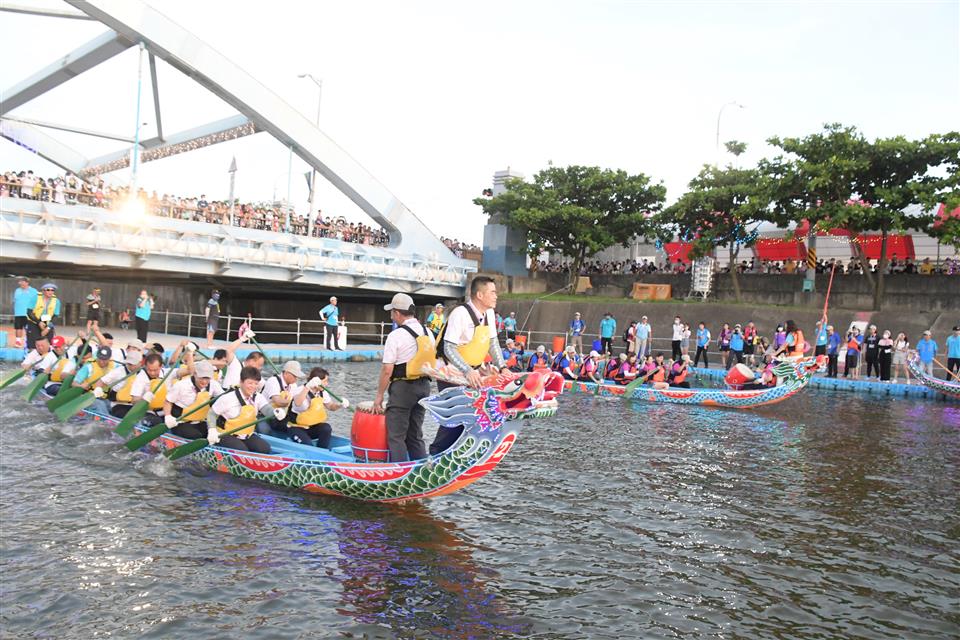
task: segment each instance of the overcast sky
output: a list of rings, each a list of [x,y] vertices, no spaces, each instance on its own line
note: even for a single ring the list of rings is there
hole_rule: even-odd
[[[747,108],[727,107],[721,121],[720,140],[738,139],[750,144],[742,165],[774,152],[763,141],[773,135],[806,135],[833,121],[858,126],[869,138],[902,134],[913,138],[960,128],[960,2],[630,2],[626,1],[342,2],[152,0],[151,4],[226,56],[313,120],[317,103],[316,86],[295,76],[308,71],[323,80],[321,128],[439,234],[480,244],[485,217],[470,201],[491,184],[493,171],[509,167],[529,176],[548,165],[586,164],[642,172],[667,185],[669,202],[677,198],[704,162],[715,162],[717,115],[723,105],[735,100]],[[249,138],[142,165],[140,185],[160,193],[227,198],[230,157],[238,158],[237,195],[246,202],[287,196],[287,150],[265,133]],[[134,134],[137,55],[132,49],[15,111],[16,115],[128,135]],[[105,30],[102,24],[0,13],[0,89],[11,86]],[[232,109],[162,62],[159,77],[164,132],[175,132],[234,114]],[[0,170],[31,168],[44,176],[56,172],[51,165],[6,141],[0,141]],[[323,212],[370,222],[329,184],[317,196]],[[57,132],[62,139],[91,157],[119,148],[122,144]],[[305,162],[293,158],[292,200],[301,210],[306,206]],[[142,115],[146,138],[156,131],[148,81]],[[115,183],[130,179],[126,171],[110,175]],[[42,6],[68,7],[52,0]]]

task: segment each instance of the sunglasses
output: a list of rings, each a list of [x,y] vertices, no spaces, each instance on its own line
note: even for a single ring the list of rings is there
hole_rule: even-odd
[[[47,288],[43,289],[43,291],[55,291],[55,289],[51,288]]]

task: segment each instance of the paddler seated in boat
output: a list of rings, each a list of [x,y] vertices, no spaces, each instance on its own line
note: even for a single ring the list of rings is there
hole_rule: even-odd
[[[690,359],[689,355],[685,354],[678,361],[674,362],[671,368],[669,382],[669,387],[690,388],[690,384],[686,379],[688,374]]]
[[[613,379],[617,384],[626,385],[633,381],[638,375],[640,370],[636,354],[630,353],[629,355],[621,354],[627,357],[621,363],[614,375]]]
[[[52,349],[50,340],[45,336],[40,336],[34,342],[34,348],[28,352],[20,365],[21,369],[25,370],[35,376],[40,374],[51,368],[56,362],[58,358]],[[62,342],[62,337],[55,336],[54,340],[59,337]]]
[[[648,384],[657,389],[668,389],[667,376],[668,369],[662,353],[657,353],[650,363],[651,356],[648,356],[648,364],[645,364],[644,368],[641,372],[641,375],[645,380],[644,384]]]
[[[550,365],[550,358],[546,353],[546,349],[544,345],[539,345],[536,350],[531,356],[526,369],[529,373],[535,370],[542,370],[549,369]]]
[[[214,402],[208,414],[207,440],[211,444],[239,450],[267,454],[272,450],[269,443],[257,434],[254,424],[232,435],[220,435],[255,421],[262,409],[270,410],[272,406],[269,400],[257,391],[261,380],[261,370],[251,366],[242,368],[240,375],[240,384],[229,393],[224,394]]]
[[[332,429],[327,421],[327,412],[338,410],[343,407],[340,403],[333,401],[323,389],[329,385],[329,374],[325,368],[315,367],[308,373],[308,381],[294,398],[292,404],[293,411],[288,418],[288,428],[289,436],[292,441],[311,446],[315,443],[317,447],[330,449]]]
[[[115,366],[112,356],[112,350],[110,347],[101,345],[96,349],[94,359],[83,364],[79,369],[73,380],[72,386],[88,390],[92,389],[95,384]]]
[[[576,352],[576,347],[573,345],[568,345],[562,354],[558,364],[558,370],[566,380],[577,380],[579,376],[579,370],[582,364],[580,356]]]
[[[175,383],[181,376],[189,375],[189,369],[179,369],[171,374],[166,381],[162,381],[168,372],[163,365],[162,355],[155,353],[151,353],[144,359],[142,368],[134,378],[134,382],[131,389],[131,400],[133,405],[142,400],[148,402],[149,410],[145,415],[143,422],[151,426],[159,423],[162,419],[160,415],[162,411],[170,385]]]
[[[475,276],[470,284],[470,300],[465,304],[459,305],[451,311],[437,341],[437,355],[446,364],[452,365],[462,373],[472,388],[479,388],[482,382],[481,369],[488,354],[493,367],[486,367],[489,373],[499,372],[507,373],[497,334],[495,310],[498,299],[495,280],[487,276]],[[441,427],[429,449],[431,456],[446,450],[460,438],[464,428],[462,424]],[[439,391],[458,385],[438,380]]]
[[[600,368],[599,354],[596,350],[591,350],[587,357],[584,359],[579,371],[578,378],[581,381],[601,384],[603,380]]]
[[[95,412],[104,415],[111,415],[122,418],[130,410],[132,397],[131,392],[135,378],[132,374],[138,370],[142,363],[142,358],[139,352],[132,350],[127,353],[126,361],[120,365],[116,365],[97,382],[93,390],[97,399],[91,407]]]
[[[524,351],[522,345],[508,338],[505,343],[505,347],[503,351],[503,355],[506,367],[514,372],[519,372],[523,371],[523,363]]]
[[[191,374],[173,384],[166,395],[163,407],[165,424],[173,434],[192,440],[207,437],[207,417],[209,406],[200,407],[216,396],[224,391],[214,379],[214,366],[208,361],[201,361],[193,365]],[[183,422],[178,422],[178,418],[189,413]]]
[[[778,383],[777,376],[773,373],[773,368],[776,361],[771,354],[764,355],[764,366],[755,372],[756,381],[745,384],[740,387],[741,390],[748,390],[765,389],[775,387]]]
[[[617,372],[622,365],[627,361],[628,357],[626,353],[622,353],[617,357],[611,357],[606,364],[603,374],[603,378],[606,380],[615,380]]]
[[[48,395],[56,395],[60,388],[63,377],[76,371],[76,361],[70,354],[71,350],[67,348],[66,342],[63,336],[55,336],[51,341],[51,349],[57,358],[56,362],[43,372],[49,375],[49,380],[44,388],[44,392]]]
[[[298,361],[288,361],[283,365],[281,373],[269,377],[264,380],[261,394],[270,401],[274,410],[274,417],[267,421],[257,426],[257,432],[280,437],[288,437],[288,415],[294,396],[300,394],[301,387],[300,382],[304,380],[305,375]]]

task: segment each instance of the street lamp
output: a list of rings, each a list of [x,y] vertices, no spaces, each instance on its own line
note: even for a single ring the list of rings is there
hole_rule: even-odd
[[[740,104],[735,101],[731,101],[722,105],[718,113],[716,131],[716,147],[717,165],[719,165],[720,153],[719,147],[720,143],[720,124],[722,115],[727,106],[735,106],[741,109],[747,108],[744,105]]]
[[[308,204],[308,224],[307,233],[308,237],[312,237],[313,225],[313,209],[316,181],[316,168],[312,166],[312,171]],[[320,112],[322,96],[322,79],[319,80],[309,73],[298,74],[299,79],[308,78],[318,87],[318,97],[316,119],[316,126],[319,130],[320,118]]]

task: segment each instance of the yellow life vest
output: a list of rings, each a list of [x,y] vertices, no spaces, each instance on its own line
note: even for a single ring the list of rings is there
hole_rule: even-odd
[[[257,419],[256,407],[251,404],[242,406],[239,414],[236,418],[225,420],[224,425],[218,428],[219,432],[222,434],[245,424],[251,423]],[[238,437],[243,437],[254,433],[256,425],[252,425],[231,435]]]
[[[47,315],[54,316],[58,300],[55,295],[48,299],[41,295],[40,294],[32,311],[34,316],[38,322],[43,315]]]
[[[391,380],[414,380],[423,377],[423,365],[433,365],[437,357],[435,343],[425,328],[423,335],[417,334],[409,325],[401,325],[400,329],[405,330],[415,339],[417,350],[413,357],[408,362],[395,365]]]
[[[131,375],[120,389],[116,391],[115,401],[120,404],[132,404],[132,397],[131,393],[133,385],[136,379],[136,375]]]
[[[468,304],[464,305],[474,325],[474,333],[472,338],[468,343],[458,346],[458,351],[462,359],[471,367],[477,367],[484,363],[486,357],[489,353],[492,335],[490,326],[486,322],[486,312],[482,319],[478,318],[474,311]],[[449,324],[445,324],[437,338],[437,344],[442,344]]]
[[[66,366],[70,361],[68,358],[62,358],[55,364],[51,371],[50,376],[50,381],[55,382],[62,382],[64,376],[63,371]]]
[[[98,361],[95,360],[90,363],[91,370],[90,376],[85,380],[88,382],[95,382],[101,378],[107,373],[112,370],[115,364],[113,361],[109,361],[108,366],[104,368],[100,366]]]
[[[194,402],[182,411],[181,416],[185,416],[198,407],[208,402],[211,396],[209,390],[198,391]],[[186,421],[191,422],[198,422],[205,421],[209,412],[210,407],[206,406],[187,416]]]
[[[308,409],[296,415],[295,425],[302,427],[309,427],[326,421],[327,417],[327,412],[324,404],[322,395],[311,398]]]
[[[152,393],[155,394],[149,404],[149,408],[154,411],[162,409],[166,398],[167,386],[162,377],[148,383]]]
[[[428,325],[429,329],[435,334],[438,333],[445,323],[445,317],[443,313],[438,314],[434,312],[430,321]]]

